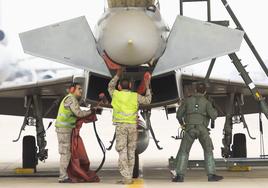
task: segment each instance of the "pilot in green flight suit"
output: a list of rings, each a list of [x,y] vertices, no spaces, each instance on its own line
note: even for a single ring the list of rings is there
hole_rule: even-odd
[[[187,168],[189,153],[192,145],[195,139],[198,139],[201,144],[204,151],[205,165],[208,177],[208,181],[218,181],[224,178],[215,174],[215,163],[213,155],[213,146],[212,141],[209,135],[209,129],[207,128],[210,120],[211,119],[215,120],[218,115],[216,109],[214,109],[211,103],[205,97],[206,91],[206,87],[204,83],[200,83],[196,85],[195,94],[185,99],[180,106],[177,112],[177,118],[179,122],[185,129],[185,133],[180,145],[180,148],[177,155],[176,160],[176,167],[175,165],[176,175],[172,179],[173,182],[184,182],[184,175]]]

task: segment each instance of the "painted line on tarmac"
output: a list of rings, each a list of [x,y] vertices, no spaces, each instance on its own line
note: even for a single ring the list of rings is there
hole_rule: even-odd
[[[144,180],[142,179],[134,179],[133,184],[128,185],[127,188],[144,188]]]

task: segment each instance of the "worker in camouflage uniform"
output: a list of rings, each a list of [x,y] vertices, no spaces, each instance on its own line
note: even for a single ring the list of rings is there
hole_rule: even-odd
[[[205,97],[206,91],[206,87],[204,83],[200,83],[196,85],[195,93],[192,96],[185,99],[180,106],[177,112],[177,118],[179,122],[185,131],[184,136],[181,142],[180,148],[177,155],[175,163],[175,169],[176,173],[172,180],[174,182],[184,182],[184,175],[187,168],[188,161],[189,155],[190,150],[195,139],[198,139],[204,151],[205,166],[207,171],[208,181],[218,181],[224,178],[215,174],[215,163],[213,155],[213,144],[211,139],[209,135],[209,131],[208,126],[210,119],[215,120],[217,116],[217,111],[213,107],[211,103]]]
[[[112,99],[113,115],[113,122],[116,127],[116,150],[119,154],[119,159],[118,163],[120,173],[124,178],[116,183],[125,184],[131,184],[132,182],[133,171],[135,160],[135,153],[137,141],[137,127],[138,109],[139,104],[149,104],[151,101],[151,92],[149,86],[150,81],[145,82],[146,92],[145,97],[139,94],[131,91],[131,82],[126,79],[122,79],[119,83],[118,90],[115,89],[120,76],[122,73],[122,69],[119,69],[114,77],[110,82],[108,88],[109,93]]]
[[[77,118],[82,118],[90,115],[94,112],[96,108],[85,111],[81,111],[78,100],[81,98],[82,94],[82,88],[80,84],[78,83],[73,83],[69,88],[69,93],[62,101],[59,108],[57,118],[55,123],[58,141],[58,148],[60,156],[60,170],[59,183],[66,183],[71,182],[70,178],[68,176],[67,172],[67,168],[69,164],[71,156],[71,137],[72,129],[75,128]]]

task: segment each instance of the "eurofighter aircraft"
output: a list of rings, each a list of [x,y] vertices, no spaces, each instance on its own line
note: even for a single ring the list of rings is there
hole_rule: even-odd
[[[108,0],[108,7],[98,21],[95,35],[94,35],[85,17],[83,16],[29,31],[20,33],[21,43],[25,53],[85,70],[84,74],[52,79],[10,87],[1,87],[0,92],[0,103],[4,108],[0,108],[0,114],[25,116],[23,126],[30,124],[30,119],[34,119],[37,132],[38,158],[44,161],[47,157],[47,153],[44,127],[42,118],[56,118],[59,102],[66,93],[67,86],[74,82],[82,82],[84,89],[83,100],[94,105],[99,102],[99,94],[104,93],[110,102],[110,99],[107,89],[109,81],[115,72],[113,68],[119,66],[126,67],[123,76],[132,80],[134,86],[133,90],[137,90],[145,72],[149,72],[153,75],[151,85],[153,96],[151,105],[140,106],[140,111],[146,123],[139,133],[138,153],[145,151],[149,143],[149,130],[159,150],[158,141],[155,137],[150,121],[151,109],[155,108],[164,107],[167,114],[175,112],[179,101],[193,92],[192,82],[203,81],[209,84],[208,95],[213,101],[221,117],[226,117],[223,141],[222,156],[226,158],[231,157],[232,132],[228,131],[234,123],[233,119],[245,123],[244,114],[257,113],[264,113],[268,118],[268,112],[266,102],[263,96],[268,94],[268,85],[254,85],[241,63],[235,52],[239,51],[243,38],[249,40],[242,27],[236,29],[228,28],[228,23],[224,21],[211,21],[208,13],[208,21],[203,21],[183,16],[182,3],[191,1],[181,0],[181,11],[170,30],[163,20],[160,11],[160,2],[153,0]],[[229,78],[221,79],[208,79],[216,58],[224,55],[228,55],[240,73],[245,83],[233,81]],[[179,69],[208,60],[212,60],[206,78],[182,72]],[[222,0],[225,7],[230,14],[236,25],[241,26],[227,2]],[[31,150],[36,145],[30,145],[24,150]],[[208,8],[211,1],[207,0]],[[112,107],[109,104],[103,107]],[[133,170],[138,171],[138,167]]]

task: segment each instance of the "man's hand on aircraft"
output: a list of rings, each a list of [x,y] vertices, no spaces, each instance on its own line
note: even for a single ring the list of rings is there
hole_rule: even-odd
[[[144,76],[145,81],[145,85],[146,89],[148,89],[151,82],[151,74],[148,72],[146,72]]]

